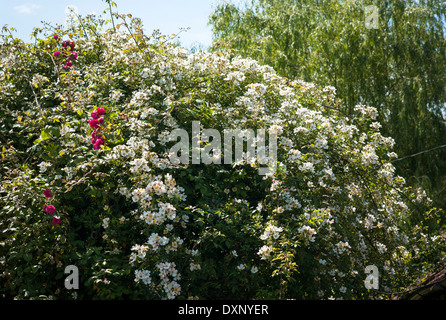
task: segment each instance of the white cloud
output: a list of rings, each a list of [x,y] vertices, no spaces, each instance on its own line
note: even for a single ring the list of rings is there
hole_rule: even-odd
[[[13,9],[20,14],[23,14],[28,15],[32,13],[37,9],[41,7],[42,6],[32,3],[27,3],[22,5],[16,6],[14,6]]]

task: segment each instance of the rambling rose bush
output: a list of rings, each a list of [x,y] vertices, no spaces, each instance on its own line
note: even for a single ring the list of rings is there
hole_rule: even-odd
[[[271,67],[224,53],[189,53],[159,34],[143,35],[141,21],[128,15],[117,16],[124,22],[105,31],[103,18],[90,15],[73,22],[71,29],[46,31],[44,39],[28,44],[13,38],[5,27],[0,51],[1,183],[0,195],[2,232],[0,237],[1,293],[4,298],[31,299],[175,299],[337,298],[352,299],[385,298],[392,292],[400,291],[441,262],[444,245],[440,211],[430,207],[429,199],[422,190],[411,190],[397,174],[391,162],[396,156],[392,151],[393,138],[381,136],[374,107],[357,106],[355,118],[344,117],[342,102],[337,100],[334,88],[279,77]],[[172,164],[169,151],[175,143],[168,134],[179,127],[191,133],[191,121],[200,121],[203,129],[266,129],[279,135],[277,171],[271,176],[258,175],[259,161],[248,158],[233,164]],[[69,265],[78,266],[80,278],[80,290],[67,290],[64,286],[64,268]],[[364,285],[366,265],[376,265],[380,271],[380,290],[367,290]]]

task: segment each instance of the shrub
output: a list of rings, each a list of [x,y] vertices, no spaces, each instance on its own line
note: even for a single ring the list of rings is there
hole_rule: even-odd
[[[358,105],[354,118],[347,118],[333,88],[279,77],[272,68],[250,59],[231,58],[225,53],[188,52],[157,33],[151,36],[143,35],[141,21],[128,15],[118,15],[124,22],[105,31],[103,18],[89,15],[73,22],[71,29],[46,31],[44,38],[28,44],[5,33],[0,51],[1,179],[1,293],[4,298],[29,299],[169,299],[340,298],[349,299],[382,298],[400,290],[433,267],[442,259],[441,212],[431,207],[424,192],[405,187],[403,178],[395,175],[391,161],[396,155],[392,152],[393,138],[381,136],[375,108]],[[180,128],[187,130],[190,137],[192,121],[200,121],[202,129],[263,129],[278,134],[277,169],[273,175],[259,176],[260,161],[247,157],[233,164],[173,164],[170,149],[176,142],[169,139],[169,133]],[[380,270],[380,291],[366,290],[364,268],[375,264]],[[70,264],[79,268],[80,289],[71,291],[64,287],[65,269]]]

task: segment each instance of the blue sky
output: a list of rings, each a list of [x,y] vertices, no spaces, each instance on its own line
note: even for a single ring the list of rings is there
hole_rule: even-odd
[[[170,34],[177,33],[180,28],[190,27],[189,31],[180,33],[180,41],[182,45],[188,48],[194,44],[199,43],[206,47],[211,44],[212,38],[211,28],[207,24],[209,15],[213,10],[218,0],[116,0],[118,13],[129,13],[142,19],[147,33],[151,34],[152,30],[159,29],[164,34]],[[68,5],[75,6],[82,16],[92,12],[100,14],[109,6],[102,0],[0,0],[1,7],[0,12],[0,27],[6,24],[17,29],[16,36],[26,41],[30,41],[30,35],[34,27],[42,27],[41,20],[53,24],[64,23],[66,16],[65,11]]]

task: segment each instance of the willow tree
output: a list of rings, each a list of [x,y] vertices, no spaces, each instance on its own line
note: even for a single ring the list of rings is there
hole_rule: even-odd
[[[219,3],[210,17],[209,22],[213,29],[214,39],[212,50],[231,50],[234,55],[247,56],[272,66],[283,76],[314,82],[321,86],[332,85],[337,89],[337,95],[344,100],[343,112],[350,116],[356,104],[371,105],[378,109],[383,132],[395,138],[397,152],[400,160],[395,162],[399,172],[413,184],[430,190],[436,203],[444,207],[445,202],[440,195],[445,192],[446,180],[446,148],[440,148],[411,157],[405,157],[446,144],[445,106],[446,100],[446,3],[440,0],[412,1],[397,1],[283,0],[252,0],[238,6],[227,2]]]

